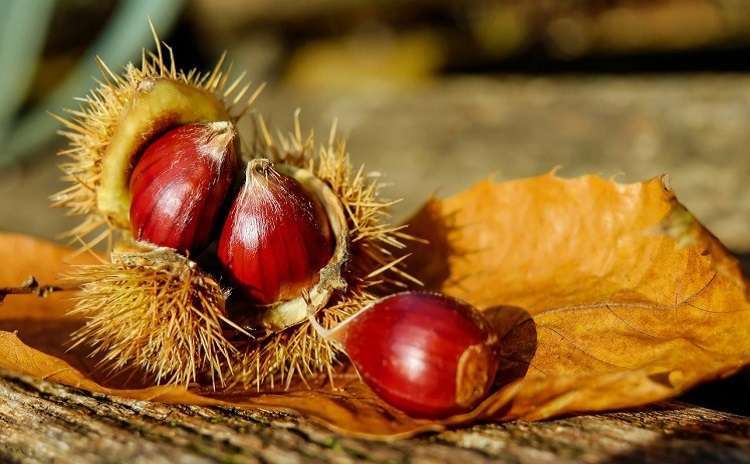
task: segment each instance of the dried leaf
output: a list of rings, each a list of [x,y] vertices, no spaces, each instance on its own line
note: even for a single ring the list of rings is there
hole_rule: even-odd
[[[296,410],[340,431],[361,435],[393,438],[478,420],[539,419],[567,413],[632,407],[674,396],[697,383],[729,374],[750,361],[750,304],[747,299],[747,285],[734,259],[677,201],[660,179],[625,186],[593,176],[565,180],[553,174],[499,184],[487,180],[447,200],[432,200],[412,219],[410,232],[430,240],[430,245],[417,247],[409,269],[431,287],[464,299],[483,309],[502,337],[502,359],[495,393],[471,413],[441,421],[415,420],[381,403],[350,371],[339,374],[335,390],[327,386],[282,392],[211,395],[175,387],[134,388],[132,381],[105,378],[82,350],[66,351],[67,335],[83,322],[63,317],[71,302],[58,294],[42,301],[32,296],[10,296],[0,308],[0,367],[90,390],[133,398],[178,403]],[[0,256],[7,264],[0,272],[0,286],[18,285],[31,274],[48,284],[65,268],[66,249],[18,235],[0,235]]]
[[[499,184],[486,181],[446,201],[432,201],[414,218],[412,232],[430,240],[436,246],[420,250],[412,270],[430,286],[471,302],[507,324],[509,311],[516,313],[515,324],[506,332],[503,345],[505,364],[525,372],[522,379],[513,381],[514,372],[500,381],[509,382],[480,408],[479,415],[506,418],[540,419],[565,413],[611,409],[640,405],[674,396],[699,382],[730,374],[750,360],[750,307],[746,295],[747,289],[736,260],[691,216],[659,178],[639,184],[622,185],[592,176],[566,180],[550,175]]]

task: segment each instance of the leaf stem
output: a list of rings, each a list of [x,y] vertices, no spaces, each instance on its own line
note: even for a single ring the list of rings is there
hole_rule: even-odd
[[[32,294],[44,299],[51,293],[63,291],[70,291],[75,289],[78,287],[68,287],[52,285],[40,285],[34,276],[32,276],[20,286],[16,287],[0,287],[0,304],[3,302],[6,296],[11,295]]]

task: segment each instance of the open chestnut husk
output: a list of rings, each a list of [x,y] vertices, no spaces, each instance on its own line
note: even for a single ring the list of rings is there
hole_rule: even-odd
[[[140,66],[128,65],[122,75],[115,74],[100,60],[103,78],[68,119],[60,118],[70,145],[60,153],[71,158],[61,167],[70,186],[53,196],[54,205],[69,208],[71,213],[86,218],[68,234],[87,249],[106,242],[108,255],[99,265],[77,268],[69,275],[83,290],[73,312],[87,322],[72,338],[101,354],[105,364],[116,370],[136,368],[157,383],[203,384],[209,378],[212,387],[272,388],[319,375],[334,375],[338,350],[316,334],[306,320],[308,313],[316,314],[324,326],[334,325],[367,303],[412,279],[402,268],[404,243],[412,238],[400,227],[387,224],[389,202],[379,197],[382,184],[376,174],[352,168],[344,141],[332,130],[327,143],[317,144],[311,133],[304,138],[296,117],[293,133],[273,139],[259,116],[254,139],[231,152],[226,129],[245,114],[260,90],[245,95],[249,87],[240,78],[230,81],[221,61],[208,73],[178,71],[158,40],[155,53],[145,52]],[[225,220],[236,191],[229,177],[234,158],[269,158],[268,164],[283,181],[282,189],[268,188],[278,197],[300,198],[299,207],[283,208],[281,214],[262,206],[258,210],[277,221],[294,224],[294,233],[264,233],[272,246],[249,253],[260,266],[259,272],[236,265],[230,256],[243,252],[246,221]],[[242,243],[236,250],[229,245],[220,250],[230,271],[226,274],[210,243],[222,229],[228,229],[226,243]],[[228,144],[205,143],[189,135],[194,128],[208,129]],[[274,178],[260,161],[250,162],[263,180]],[[220,162],[199,155],[208,144]],[[252,203],[244,202],[233,210],[243,217]],[[237,286],[230,299],[230,283]],[[289,246],[288,255],[278,252]]]
[[[191,259],[212,240],[222,215],[232,176],[238,169],[233,124],[246,113],[261,89],[249,93],[241,75],[230,81],[222,58],[209,73],[179,71],[157,38],[155,54],[145,50],[140,65],[128,64],[122,74],[116,74],[99,59],[102,78],[76,109],[69,112],[69,119],[58,117],[70,145],[60,153],[69,159],[60,166],[70,186],[52,196],[53,206],[69,208],[69,214],[83,216],[84,220],[67,234],[87,250],[103,242],[108,244],[100,264],[73,268],[67,276],[82,289],[73,313],[87,321],[71,338],[102,355],[102,366],[119,371],[134,368],[155,383],[190,384],[208,382],[214,387],[223,385],[231,368],[231,354],[237,351],[229,339],[243,331],[226,316],[226,290],[219,280]],[[216,165],[199,154],[207,146],[224,146],[211,151],[222,160]],[[198,126],[211,134],[203,140],[180,136]],[[174,196],[169,186],[187,190]],[[155,222],[144,216],[153,212]],[[170,202],[181,203],[171,210]]]
[[[487,320],[473,307],[456,299],[440,294],[414,291],[399,293],[383,298],[367,306],[333,329],[322,329],[312,316],[311,321],[321,336],[339,345],[349,358],[364,382],[387,403],[415,417],[440,418],[469,411],[486,396],[494,380],[498,365],[497,346],[498,338]]]
[[[91,248],[105,239],[117,239],[119,230],[127,231],[131,229],[130,219],[131,201],[130,178],[138,158],[148,145],[169,130],[185,125],[218,121],[236,121],[246,113],[260,92],[262,86],[247,96],[249,85],[243,85],[243,75],[230,81],[222,58],[210,73],[201,73],[196,70],[185,72],[177,70],[174,61],[165,60],[161,42],[156,40],[156,53],[145,52],[139,66],[128,64],[121,75],[116,74],[101,60],[97,60],[103,75],[96,87],[80,101],[80,107],[72,111],[69,119],[56,117],[66,128],[60,133],[69,139],[69,146],[59,153],[70,159],[60,166],[64,174],[63,179],[71,185],[52,196],[53,206],[69,208],[70,214],[84,216],[83,221],[66,235]]]

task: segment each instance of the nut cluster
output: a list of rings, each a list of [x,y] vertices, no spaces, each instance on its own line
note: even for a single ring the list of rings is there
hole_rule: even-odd
[[[281,174],[269,159],[254,159],[246,163],[244,183],[237,189],[233,189],[233,182],[237,176],[236,135],[233,124],[229,120],[179,126],[158,137],[147,145],[134,167],[130,179],[131,208],[130,219],[133,238],[154,246],[171,248],[188,255],[197,256],[218,238],[218,256],[223,272],[256,308],[273,308],[283,302],[293,301],[310,292],[320,279],[319,271],[332,259],[335,239],[326,211],[341,208],[337,202],[322,206],[331,197],[319,198],[315,190],[307,187],[293,176],[304,177],[298,170],[292,175]]]
[[[211,73],[182,72],[166,62],[157,39],[157,53],[146,53],[139,69],[130,65],[123,76],[115,75],[101,62],[105,80],[95,89],[72,121],[65,120],[71,145],[64,153],[73,159],[62,167],[72,185],[53,197],[54,202],[86,217],[70,234],[90,246],[108,238],[114,243],[108,263],[80,267],[69,277],[81,285],[74,315],[88,321],[74,336],[76,344],[90,344],[101,361],[118,370],[137,369],[159,382],[202,385],[209,379],[213,388],[289,388],[295,379],[331,373],[338,353],[346,353],[365,382],[385,401],[415,416],[436,417],[464,412],[484,397],[496,373],[495,338],[478,310],[446,297],[425,293],[394,292],[420,283],[401,268],[405,243],[412,239],[401,227],[386,224],[388,202],[379,198],[380,182],[350,164],[345,144],[332,132],[327,144],[316,146],[313,135],[303,136],[297,116],[292,134],[274,139],[259,117],[251,150],[240,142],[235,124],[257,97],[257,91],[241,104],[249,87],[239,79],[229,82],[221,61]]]

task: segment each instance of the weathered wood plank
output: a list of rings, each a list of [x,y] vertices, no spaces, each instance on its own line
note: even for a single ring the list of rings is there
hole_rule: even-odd
[[[0,371],[0,462],[64,462],[87,463],[116,462],[154,463],[169,462],[203,463],[216,462],[299,462],[311,460],[322,462],[551,462],[750,462],[750,419],[675,402],[639,411],[583,416],[537,423],[484,424],[415,439],[386,443],[342,437],[295,415],[225,408],[181,407],[95,395],[83,391]]]

